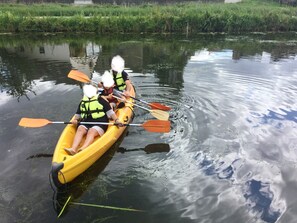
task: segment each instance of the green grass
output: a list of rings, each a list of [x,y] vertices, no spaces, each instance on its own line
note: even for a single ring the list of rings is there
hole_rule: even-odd
[[[285,6],[281,6],[274,1],[244,0],[243,2],[235,4],[205,4],[193,3],[175,4],[163,6],[154,4],[124,7],[126,6],[102,5],[80,6],[57,4],[37,4],[28,6],[19,4],[0,4],[0,32],[84,32],[107,33],[181,33],[220,32],[235,33],[258,32],[266,32],[297,31],[297,8]]]

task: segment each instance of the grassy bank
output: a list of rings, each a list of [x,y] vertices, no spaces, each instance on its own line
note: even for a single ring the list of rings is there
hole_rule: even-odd
[[[186,33],[217,32],[235,33],[262,32],[297,31],[297,8],[282,6],[259,1],[248,0],[246,2],[234,4],[208,4],[196,3],[178,4],[163,6],[158,5],[124,6],[101,5],[81,6],[52,4],[46,5],[22,5],[0,4],[0,32],[85,32],[108,33]]]

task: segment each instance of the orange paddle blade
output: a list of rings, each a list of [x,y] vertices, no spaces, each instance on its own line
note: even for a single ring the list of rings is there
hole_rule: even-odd
[[[149,105],[152,109],[156,109],[160,110],[167,111],[171,110],[171,108],[165,105],[159,103],[153,102],[151,103],[149,103]]]
[[[150,120],[148,121],[143,124],[142,123],[142,127],[146,130],[150,132],[170,132],[170,121],[158,120]]]
[[[22,118],[19,123],[19,126],[26,127],[36,128],[37,127],[42,127],[48,124],[52,123],[52,122],[46,119],[38,119],[26,118]]]
[[[91,81],[89,77],[85,74],[77,70],[71,70],[68,75],[69,78],[85,83],[89,83]]]

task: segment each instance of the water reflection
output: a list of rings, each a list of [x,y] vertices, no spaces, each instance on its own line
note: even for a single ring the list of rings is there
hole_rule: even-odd
[[[0,36],[0,62],[1,78],[0,80],[2,91],[5,89],[8,94],[19,99],[23,95],[29,99],[28,92],[36,93],[32,90],[34,83],[34,79],[38,76],[45,80],[54,80],[58,83],[69,83],[65,75],[69,69],[77,69],[90,76],[95,71],[102,73],[106,70],[110,69],[110,62],[112,57],[116,54],[122,55],[125,59],[129,69],[136,73],[154,73],[159,80],[160,85],[168,85],[177,89],[183,88],[183,70],[190,58],[190,62],[211,62],[215,60],[228,59],[238,60],[242,58],[259,55],[262,62],[278,61],[284,58],[290,58],[294,59],[296,56],[296,44],[292,43],[288,43],[278,40],[268,42],[262,41],[254,42],[252,47],[246,48],[246,43],[252,40],[250,39],[239,40],[228,37],[221,36],[214,38],[212,35],[206,42],[207,36],[202,36],[198,41],[182,41],[182,39],[170,38],[168,42],[164,42],[162,38],[158,41],[154,41],[153,48],[150,40],[140,39],[115,44],[115,41],[109,41],[105,38],[97,39],[79,37],[81,41],[77,41],[77,37],[70,38],[65,42],[61,42],[58,36],[49,37],[41,42],[34,39],[21,39],[16,36]],[[53,69],[56,63],[60,64],[57,70]],[[40,61],[47,61],[40,67]],[[12,45],[7,47],[7,41]],[[218,51],[219,48],[227,50]],[[258,38],[255,34],[254,41]],[[65,68],[61,68],[61,62]],[[30,63],[25,62],[28,58]],[[117,48],[116,52],[111,50]],[[220,41],[226,39],[230,41]],[[47,66],[51,66],[50,71]]]
[[[116,148],[112,148],[106,153],[105,153],[103,157],[102,157],[84,173],[78,177],[72,182],[68,184],[67,184],[65,188],[59,188],[59,190],[58,191],[54,191],[53,198],[53,203],[54,209],[56,212],[57,216],[59,216],[59,214],[63,214],[62,216],[66,214],[71,205],[71,203],[70,203],[66,206],[65,213],[63,209],[63,208],[65,204],[69,197],[71,197],[71,202],[74,202],[79,200],[80,198],[97,179],[99,174],[103,171],[108,164],[112,158],[116,150]],[[63,213],[60,212],[63,211]],[[105,195],[100,195],[103,196]]]
[[[53,156],[53,154],[37,153],[39,154],[32,155],[26,158],[26,160],[36,158],[52,158]]]
[[[259,126],[265,124],[270,124],[274,126],[279,129],[284,127],[282,121],[286,121],[284,120],[290,121],[297,122],[297,111],[291,110],[289,111],[284,109],[280,109],[280,112],[278,112],[270,110],[267,111],[267,114],[262,114],[254,113],[253,112],[252,117],[259,121],[253,124],[254,127]],[[247,118],[247,121],[251,123],[253,123],[253,120],[249,118]]]
[[[249,205],[254,210],[260,213],[261,214],[260,218],[266,222],[276,222],[279,217],[281,213],[280,210],[276,210],[272,207],[272,203],[274,198],[274,194],[273,193],[270,189],[270,184],[259,181],[253,179],[247,182],[246,183],[246,191],[244,195],[245,199],[246,198]]]
[[[170,117],[173,130],[167,134],[153,134],[132,127],[122,143],[105,160],[101,160],[88,172],[55,197],[57,214],[70,194],[76,200],[84,200],[89,203],[113,203],[117,206],[127,207],[132,204],[137,208],[149,210],[150,216],[122,214],[110,219],[110,212],[104,212],[107,222],[169,222],[255,222],[280,222],[283,215],[288,215],[286,205],[295,210],[292,188],[297,188],[293,177],[283,178],[294,172],[297,158],[296,147],[296,96],[297,82],[296,59],[297,45],[295,35],[288,40],[283,36],[257,35],[246,36],[204,35],[186,39],[182,37],[140,37],[124,36],[115,38],[91,36],[53,36],[28,37],[0,36],[0,58],[1,114],[0,123],[1,159],[3,198],[3,204],[10,208],[9,215],[24,216],[33,221],[56,222],[45,200],[38,207],[44,211],[43,215],[37,214],[35,203],[45,196],[47,201],[49,159],[36,159],[50,156],[63,127],[50,127],[34,130],[16,128],[17,122],[22,116],[41,117],[57,120],[67,120],[74,113],[81,96],[81,89],[75,85],[80,84],[67,77],[68,72],[75,67],[91,77],[94,71],[100,74],[110,68],[110,60],[116,53],[124,57],[139,98],[162,103],[171,106]],[[102,216],[102,212],[86,209],[77,211],[71,204],[60,220],[78,222],[86,217],[91,221]],[[135,109],[135,124],[153,118],[145,111]],[[31,195],[28,188],[39,186]],[[19,193],[25,202],[17,202]],[[226,213],[224,204],[233,211]]]
[[[32,94],[37,95],[33,89],[34,84],[35,86],[35,82],[31,80],[27,81],[25,79],[18,71],[14,69],[10,69],[9,64],[7,65],[3,60],[1,56],[0,59],[0,75],[1,73],[0,80],[0,89],[2,94],[4,92],[9,96],[15,97],[19,101],[22,96],[25,96],[29,101],[30,99],[28,95],[30,93],[34,93]]]
[[[115,153],[119,148],[119,146],[123,140],[127,133],[127,128],[122,135],[116,143],[98,160],[86,171],[71,182],[67,184],[63,187],[54,190],[53,199],[53,205],[58,217],[60,213],[64,214],[68,213],[66,212],[61,213],[66,202],[69,197],[71,197],[71,202],[78,201],[85,191],[91,186],[93,182],[97,180],[98,176],[106,167],[113,157]],[[99,196],[105,196],[104,194]]]
[[[204,154],[200,152],[196,155],[195,159],[197,159],[201,168],[206,175],[215,175],[220,179],[231,179],[234,173],[234,164],[240,159],[236,159],[230,164],[229,164],[224,161],[216,162],[213,160],[212,160]]]
[[[143,151],[147,153],[147,154],[154,153],[162,152],[166,152],[166,153],[170,151],[170,145],[165,143],[158,143],[154,144],[150,144],[144,147],[144,148],[126,149],[122,147],[119,147],[118,151],[117,149],[117,152],[122,153],[138,151]]]
[[[114,156],[116,152],[121,153],[140,151],[145,151],[147,154],[165,152],[169,152],[170,149],[168,144],[163,143],[149,144],[143,148],[131,149],[126,149],[119,146],[126,135],[128,131],[125,131],[120,140],[102,156],[99,160],[80,176],[70,183],[60,188],[56,191],[54,191],[53,198],[53,203],[54,209],[57,214],[57,216],[61,214],[61,217],[67,215],[67,212],[74,202],[77,201],[79,202],[84,193],[89,193],[88,191],[92,187],[100,191],[95,192],[101,192],[96,195],[99,200],[103,200],[107,198],[109,193],[108,188],[105,181],[98,177],[104,170]],[[71,197],[68,204],[64,210],[62,210],[70,196]]]
[[[252,179],[247,181],[246,180],[243,190],[243,196],[246,200],[246,203],[259,218],[266,222],[276,222],[281,214],[281,210],[276,208],[273,204],[274,200],[274,193],[270,189],[270,183],[266,183]],[[240,169],[239,167],[243,162],[240,158],[235,159],[229,163],[225,161],[219,160],[214,160],[209,157],[205,154],[199,152],[195,157],[201,169],[205,174],[210,176],[215,175],[218,179],[223,180],[229,179],[232,183],[236,182],[236,176],[232,176]]]

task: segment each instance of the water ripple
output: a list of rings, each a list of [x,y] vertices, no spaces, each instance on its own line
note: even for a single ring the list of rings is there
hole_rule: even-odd
[[[227,57],[220,57],[219,61],[214,58],[210,60],[192,61],[185,70],[184,79],[184,87],[183,91],[165,86],[157,86],[148,81],[141,86],[141,96],[148,100],[155,100],[171,106],[170,117],[172,125],[172,131],[165,138],[173,149],[162,162],[175,167],[167,177],[167,184],[171,184],[167,202],[174,202],[177,207],[181,207],[182,216],[204,222],[226,221],[230,218],[226,213],[217,219],[212,213],[234,195],[230,191],[238,191],[235,200],[238,206],[231,207],[235,210],[229,214],[243,222],[276,222],[282,215],[286,209],[286,205],[281,196],[278,184],[281,180],[281,173],[282,165],[289,161],[293,168],[296,164],[297,156],[295,142],[297,113],[295,103],[297,83],[293,76],[285,76],[280,72],[282,64],[277,63],[269,64],[269,61],[257,60],[251,62],[250,58],[234,63],[226,64]],[[289,149],[285,149],[289,143],[285,140],[290,137]],[[216,186],[212,187],[210,182],[215,182]],[[207,72],[196,72],[203,69]],[[253,62],[256,68],[250,66]],[[241,218],[237,214],[241,212]]]

